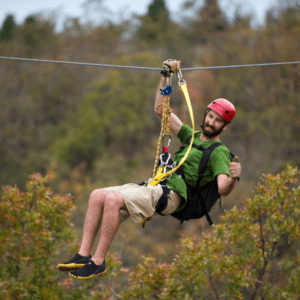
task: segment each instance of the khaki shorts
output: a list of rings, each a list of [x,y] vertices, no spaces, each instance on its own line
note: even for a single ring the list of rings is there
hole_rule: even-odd
[[[158,201],[163,194],[163,190],[161,185],[151,186],[139,186],[138,184],[131,183],[120,186],[110,187],[104,189],[108,194],[114,192],[119,192],[121,193],[129,213],[135,224],[143,221],[143,216],[146,218],[152,217],[155,213],[155,208]],[[166,208],[162,213],[164,215],[169,215],[175,211],[179,207],[181,199],[180,195],[172,190],[168,195],[168,204]],[[125,216],[126,220],[126,213],[123,211],[120,212],[122,222]]]

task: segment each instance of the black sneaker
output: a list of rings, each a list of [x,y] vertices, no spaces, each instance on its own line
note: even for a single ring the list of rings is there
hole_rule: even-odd
[[[77,253],[76,255],[67,262],[60,264],[57,265],[57,269],[61,271],[74,271],[82,267],[91,260],[91,256],[81,256],[81,255]]]
[[[96,263],[92,260],[91,260],[81,268],[75,271],[70,273],[70,276],[74,278],[82,279],[86,279],[103,274],[106,270],[105,259],[103,263],[103,264],[99,266],[95,264]]]

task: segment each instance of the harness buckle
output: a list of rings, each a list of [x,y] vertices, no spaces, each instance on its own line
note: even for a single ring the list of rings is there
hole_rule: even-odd
[[[160,160],[160,165],[159,167],[163,168],[165,165],[166,167],[171,157],[171,154],[169,153],[164,153],[162,154],[161,154],[159,158]]]

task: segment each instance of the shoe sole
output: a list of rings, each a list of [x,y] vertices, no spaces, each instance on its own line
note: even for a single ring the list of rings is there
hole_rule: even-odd
[[[57,265],[57,269],[60,271],[73,271],[77,270],[85,265],[86,264],[80,264],[73,263],[69,264],[59,264]]]
[[[69,275],[74,278],[83,280],[87,279],[101,275],[103,275],[106,271],[106,270],[102,272],[97,274],[93,274],[89,276],[83,277],[80,276],[76,276],[70,273]]]

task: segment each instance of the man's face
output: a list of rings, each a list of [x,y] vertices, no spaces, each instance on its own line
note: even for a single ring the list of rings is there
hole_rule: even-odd
[[[214,110],[210,110],[207,114],[204,123],[203,130],[203,134],[208,137],[213,137],[219,134],[219,132],[224,125],[225,124],[225,120],[216,112]]]

